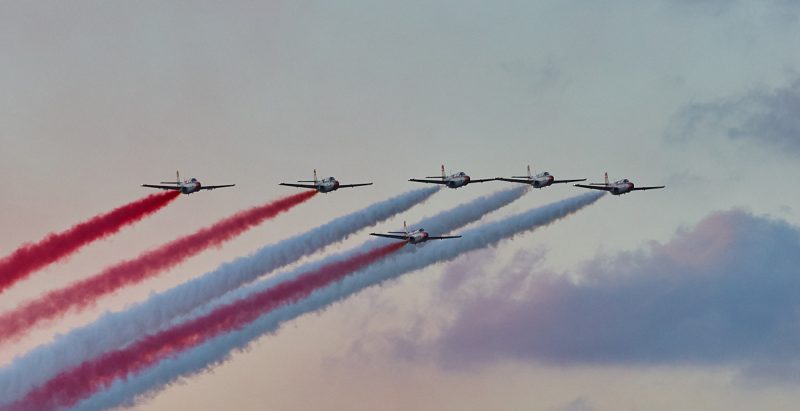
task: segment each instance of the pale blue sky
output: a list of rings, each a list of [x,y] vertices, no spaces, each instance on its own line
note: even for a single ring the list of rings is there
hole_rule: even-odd
[[[605,199],[568,220],[500,246],[499,260],[507,261],[519,250],[546,250],[544,268],[570,272],[598,255],[636,250],[651,241],[669,242],[678,229],[690,227],[716,211],[738,208],[799,224],[800,6],[788,1],[527,2],[5,2],[0,4],[0,172],[6,181],[0,199],[1,252],[143,195],[142,183],[172,179],[175,168],[206,183],[237,183],[236,189],[190,196],[115,238],[39,274],[0,300],[0,309],[162,243],[245,207],[292,192],[277,182],[308,178],[314,167],[343,181],[374,181],[376,185],[359,191],[333,193],[299,207],[218,250],[210,251],[157,280],[118,294],[103,307],[114,309],[215,267],[221,262],[414,186],[407,178],[436,174],[441,163],[477,177],[519,175],[528,163],[562,177],[631,178],[639,185],[668,184],[668,189]],[[527,363],[488,365],[467,375],[400,360],[377,348],[368,363],[352,352],[353,343],[411,327],[416,313],[436,304],[431,291],[442,274],[442,266],[413,274],[353,299],[267,339],[215,373],[164,392],[141,409],[168,409],[186,401],[195,409],[218,409],[222,401],[237,401],[241,409],[319,407],[376,409],[381,397],[417,408],[477,404],[475,408],[554,409],[581,398],[599,409],[641,409],[642,402],[612,393],[641,390],[668,410],[697,394],[689,380],[708,380],[708,390],[702,394],[702,409],[725,409],[738,404],[775,408],[796,397],[790,388],[731,392],[735,371],[725,365],[667,368],[570,366],[567,370]],[[411,222],[502,187],[501,182],[441,193],[403,216]],[[498,215],[531,208],[579,192],[568,185],[533,192]],[[37,333],[13,348],[19,352],[94,317],[100,310]],[[283,387],[283,379],[308,384],[330,394],[301,399],[301,387]],[[552,376],[573,381],[541,392],[529,389]],[[375,398],[358,403],[364,384],[372,385]],[[323,387],[329,378],[343,376],[334,393]],[[430,392],[414,376],[441,389]]]

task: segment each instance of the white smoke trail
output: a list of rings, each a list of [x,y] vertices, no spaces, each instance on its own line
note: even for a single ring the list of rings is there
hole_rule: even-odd
[[[436,192],[438,188],[425,188],[401,195],[339,219],[306,233],[264,248],[250,256],[237,259],[221,266],[214,271],[159,294],[153,294],[149,299],[122,312],[108,313],[95,322],[58,338],[52,343],[38,347],[0,370],[0,403],[10,402],[21,397],[32,388],[43,383],[65,369],[71,368],[84,361],[133,341],[144,335],[166,327],[176,321],[176,317],[183,315],[234,288],[276,268],[274,261],[292,262],[302,255],[290,254],[297,249],[315,251],[307,246],[321,247],[321,241],[327,238],[332,242],[344,239],[343,232],[335,229],[341,225],[364,227],[405,210]],[[527,192],[527,187],[518,187],[489,194],[424,221],[432,232],[446,232],[480,219],[483,215],[509,204]],[[375,241],[353,252],[359,252],[383,243]],[[381,219],[375,216],[377,211],[387,209],[392,210],[381,214]],[[230,281],[237,278],[246,279],[238,283]],[[451,218],[446,218],[448,213],[454,214]],[[332,236],[330,230],[337,230]]]
[[[411,191],[372,205],[359,211],[335,219],[323,225],[275,244],[266,246],[246,257],[241,257],[220,266],[215,270],[161,293],[154,293],[148,299],[121,312],[107,313],[93,323],[60,336],[51,344],[40,346],[20,357],[15,358],[10,364],[0,370],[0,404],[8,402],[22,395],[33,387],[54,376],[63,369],[70,368],[90,358],[125,345],[149,333],[168,325],[175,318],[205,304],[210,300],[256,279],[261,276],[344,239],[360,230],[405,211],[422,202],[438,191],[438,187],[428,187]]]
[[[393,256],[352,275],[337,283],[321,289],[297,303],[281,307],[263,316],[243,329],[220,336],[180,355],[166,360],[151,368],[124,381],[117,381],[108,389],[79,404],[77,410],[96,410],[119,406],[133,406],[138,401],[148,398],[169,385],[198,373],[209,370],[227,360],[232,352],[245,349],[253,341],[266,333],[273,332],[283,323],[304,314],[322,309],[337,301],[348,297],[366,288],[429,265],[450,260],[462,254],[496,244],[500,241],[552,223],[596,202],[605,193],[587,193],[512,216],[496,222],[487,223],[462,233],[463,237],[459,240],[445,241],[427,244],[413,252]],[[245,287],[249,293],[269,287],[273,282],[268,280]],[[242,292],[238,290],[221,299],[218,303],[228,302],[241,296]]]

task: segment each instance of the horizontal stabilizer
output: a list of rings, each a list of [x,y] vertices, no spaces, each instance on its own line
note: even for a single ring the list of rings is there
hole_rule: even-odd
[[[408,238],[407,236],[403,235],[379,234],[381,233],[370,233],[370,235],[375,236],[387,238],[398,239],[403,240],[407,240]]]
[[[447,184],[447,182],[442,180],[431,180],[413,179],[409,179],[409,181],[416,182],[426,183],[443,184]]]
[[[315,189],[316,189],[319,187],[316,185],[296,184],[286,183],[281,183],[278,185],[286,186],[302,188]]]
[[[165,190],[181,190],[181,187],[173,185],[174,186],[167,186],[155,185],[143,184],[142,187],[155,188]]]

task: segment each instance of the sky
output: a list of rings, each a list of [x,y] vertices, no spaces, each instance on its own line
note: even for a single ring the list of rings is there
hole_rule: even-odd
[[[666,189],[608,198],[558,223],[453,261],[419,270],[290,323],[214,370],[164,390],[136,406],[140,410],[195,409],[527,409],[543,410],[710,409],[791,409],[798,399],[796,259],[800,248],[800,193],[793,187],[800,170],[800,49],[800,4],[790,1],[657,0],[640,2],[536,1],[278,2],[3,2],[0,6],[0,145],[0,170],[6,183],[0,196],[0,254],[149,193],[140,184],[171,180],[176,169],[207,184],[237,183],[236,188],[183,196],[161,212],[42,271],[0,296],[1,311],[212,223],[239,210],[295,192],[277,183],[310,178],[313,168],[346,182],[374,181],[371,187],[319,196],[219,247],[208,251],[155,278],[104,299],[94,308],[36,332],[0,352],[0,365],[65,331],[211,270],[219,264],[417,186],[407,179],[437,174],[441,164],[476,178],[521,175],[527,165],[560,178],[629,178],[639,185],[667,185]],[[371,230],[390,230],[505,187],[493,182],[435,194],[429,201]],[[495,219],[575,195],[580,189],[564,185],[534,191],[485,219]],[[364,240],[367,230],[328,251],[342,251]]]

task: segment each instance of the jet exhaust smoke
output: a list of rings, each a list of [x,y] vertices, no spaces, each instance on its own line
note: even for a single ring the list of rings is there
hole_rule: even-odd
[[[212,246],[217,246],[239,235],[249,229],[313,197],[317,191],[305,191],[300,193],[240,212],[194,233],[148,251],[133,259],[118,263],[89,278],[77,282],[64,288],[52,291],[37,299],[27,302],[13,310],[0,315],[0,341],[6,342],[17,338],[27,330],[41,322],[57,318],[72,310],[84,309],[92,305],[101,297],[129,285],[138,283],[178,264]]]
[[[496,244],[500,241],[550,224],[568,216],[597,201],[605,193],[587,193],[518,214],[465,231],[461,239],[430,243],[418,248],[412,253],[398,253],[391,259],[379,262],[353,274],[334,284],[314,291],[307,298],[292,304],[282,306],[260,317],[243,328],[216,337],[179,355],[164,360],[155,366],[124,381],[117,381],[106,390],[79,404],[76,410],[97,410],[120,406],[131,406],[163,389],[179,379],[209,370],[227,360],[232,352],[246,349],[251,342],[265,334],[275,331],[283,323],[310,312],[321,310],[335,302],[346,298],[364,289],[429,265],[450,260],[462,254]],[[233,292],[214,304],[223,306],[239,299],[277,286],[271,278]]]
[[[84,222],[78,224],[63,232],[50,234],[38,242],[22,245],[9,255],[0,260],[0,293],[19,281],[25,278],[33,272],[62,259],[76,252],[85,245],[114,234],[124,227],[132,224],[154,213],[167,205],[181,193],[171,192],[153,194],[141,199],[119,207],[107,213],[98,215]]]
[[[0,370],[0,403],[6,403],[22,397],[25,393],[65,370],[97,356],[128,344],[144,335],[174,323],[179,318],[227,292],[330,244],[337,242],[360,229],[409,209],[437,192],[439,188],[425,188],[408,192],[339,218],[312,230],[272,245],[267,246],[248,256],[238,258],[222,265],[215,270],[161,293],[154,294],[145,301],[120,312],[106,314],[93,323],[73,330],[48,344],[40,346],[17,358]],[[515,187],[484,196],[423,220],[420,224],[431,232],[446,233],[472,222],[520,198],[530,190],[526,187]],[[348,253],[303,266],[287,275],[279,275],[269,283],[283,282],[335,260],[373,249],[386,242],[376,240],[367,242]],[[404,249],[397,254],[406,254]]]
[[[200,344],[217,335],[240,328],[279,306],[293,302],[307,296],[314,290],[339,280],[348,274],[364,267],[402,248],[406,243],[392,243],[359,255],[321,267],[317,270],[305,273],[297,278],[228,305],[222,306],[206,315],[146,337],[128,347],[107,353],[94,360],[84,363],[73,369],[63,372],[42,386],[28,393],[21,401],[2,407],[3,410],[51,410],[71,406],[91,393],[108,386],[116,379],[131,375],[163,359]]]

